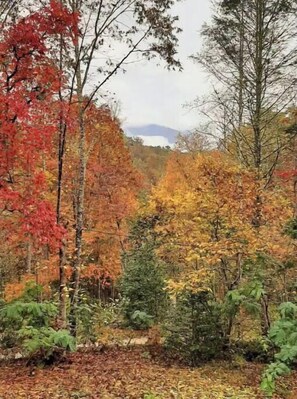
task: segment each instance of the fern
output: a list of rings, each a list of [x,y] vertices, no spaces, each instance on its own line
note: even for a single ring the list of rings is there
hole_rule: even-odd
[[[0,323],[2,331],[2,342],[8,341],[10,346],[21,346],[30,357],[38,356],[44,360],[49,359],[55,352],[71,351],[75,351],[75,339],[65,330],[56,330],[52,327],[58,314],[58,310],[56,304],[49,302],[45,302],[41,303],[33,302],[24,303],[24,302],[18,301],[4,305],[0,311]]]
[[[279,348],[279,352],[275,356],[275,361],[267,367],[263,375],[261,386],[262,389],[267,395],[272,396],[276,388],[276,380],[280,377],[290,373],[292,365],[297,358],[297,306],[289,302],[285,302],[279,308],[280,318],[281,319],[274,323],[269,332],[269,338],[276,347]]]
[[[48,327],[44,327],[38,329],[30,327],[26,327],[20,331],[20,336],[24,339],[23,343],[23,347],[28,355],[33,356],[42,352],[44,359],[48,359],[56,351],[62,350],[74,352],[76,347],[74,337],[71,336],[67,330],[59,330],[57,331],[52,328]]]

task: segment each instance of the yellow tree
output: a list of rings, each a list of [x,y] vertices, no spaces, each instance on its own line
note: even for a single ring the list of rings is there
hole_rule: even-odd
[[[263,255],[274,260],[273,264],[282,262],[293,254],[293,242],[283,234],[283,229],[292,212],[292,207],[283,189],[275,185],[261,193],[263,200],[260,228],[255,220],[256,199],[258,195],[258,183],[255,175],[221,152],[215,151],[194,155],[175,153],[169,161],[166,174],[153,192],[149,206],[149,212],[160,214],[157,228],[160,238],[160,255],[169,263],[176,263],[180,272],[169,281],[169,287],[173,292],[185,290],[195,293],[210,289],[219,301],[223,300],[227,293],[238,288],[246,278],[245,269],[247,262],[257,263],[258,256]]]

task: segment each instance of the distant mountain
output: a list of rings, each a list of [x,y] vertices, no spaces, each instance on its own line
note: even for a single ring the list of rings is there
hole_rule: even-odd
[[[173,145],[176,141],[177,136],[179,131],[168,127],[155,124],[148,124],[150,125],[134,126],[127,126],[125,130],[127,135],[134,137],[139,137],[143,139],[145,144],[155,146],[161,145],[159,146]]]

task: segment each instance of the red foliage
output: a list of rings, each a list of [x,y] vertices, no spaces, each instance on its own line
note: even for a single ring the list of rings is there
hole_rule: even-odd
[[[280,178],[286,180],[290,180],[295,177],[297,176],[297,171],[295,168],[294,170],[290,170],[280,171],[276,172],[275,175]]]
[[[49,5],[38,11],[30,14],[17,22],[3,29],[0,46],[0,206],[2,213],[1,228],[7,228],[8,235],[17,234],[23,240],[30,236],[36,245],[45,244],[55,247],[59,244],[63,231],[55,222],[55,213],[49,201],[45,198],[46,182],[43,173],[43,165],[46,155],[51,149],[53,142],[53,136],[56,130],[58,115],[51,112],[54,96],[63,81],[50,55],[51,47],[58,34],[63,34],[73,40],[77,33],[78,15],[71,13],[57,1],[51,1]]]

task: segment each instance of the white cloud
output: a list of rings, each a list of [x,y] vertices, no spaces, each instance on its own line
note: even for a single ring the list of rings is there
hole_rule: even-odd
[[[157,147],[158,146],[162,147],[171,146],[171,145],[168,140],[168,139],[163,136],[142,136],[140,135],[136,137],[138,137],[142,139],[144,145]]]
[[[127,125],[157,124],[172,127],[178,130],[192,129],[198,123],[198,115],[184,108],[183,104],[191,101],[198,95],[205,93],[208,87],[207,79],[205,73],[189,59],[190,55],[198,51],[202,44],[199,32],[203,23],[209,19],[211,0],[185,0],[177,4],[174,11],[180,18],[180,25],[183,29],[180,39],[179,55],[184,68],[183,72],[170,72],[165,68],[156,66],[154,63],[140,62],[127,65],[127,71],[124,75],[120,73],[112,78],[107,87],[120,100],[122,107],[121,117]]]

